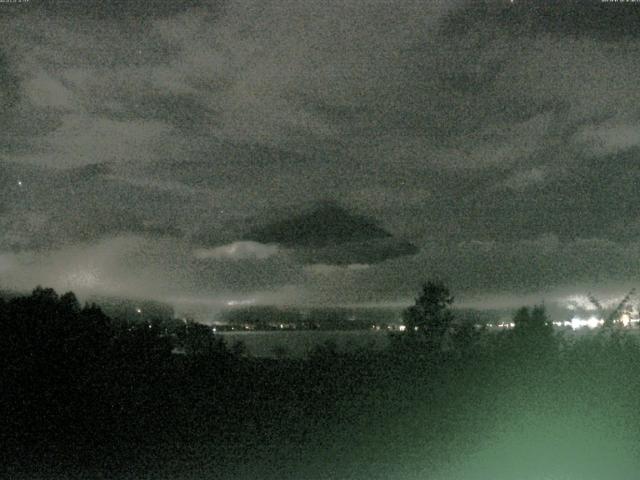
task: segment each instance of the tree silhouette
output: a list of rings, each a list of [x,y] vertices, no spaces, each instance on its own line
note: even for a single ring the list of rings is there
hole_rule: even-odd
[[[621,318],[625,311],[629,306],[631,298],[636,292],[635,288],[632,288],[614,308],[608,314],[602,305],[594,295],[590,294],[588,295],[588,299],[596,308],[600,317],[603,321],[603,328],[611,328],[615,325],[619,325]]]
[[[452,329],[450,333],[450,347],[458,357],[467,357],[477,352],[477,349],[482,337],[485,332],[485,328],[479,328],[474,324],[468,321],[456,324]]]
[[[79,313],[81,308],[78,300],[76,296],[73,292],[68,292],[63,294],[59,299],[60,306],[67,311],[75,313]]]
[[[545,307],[540,305],[531,308],[527,307],[522,307],[517,310],[513,318],[514,327],[514,331],[517,335],[526,336],[547,336],[553,333],[553,325],[547,316]]]
[[[515,312],[513,319],[514,326],[513,333],[516,348],[522,353],[535,353],[539,356],[538,359],[549,358],[551,350],[554,345],[553,325],[551,321],[547,316],[545,307],[541,305],[537,305],[532,308],[526,307],[522,307]]]
[[[422,287],[422,291],[416,299],[414,305],[403,311],[403,319],[409,334],[426,342],[428,347],[431,351],[440,351],[444,340],[452,324],[453,316],[450,308],[454,299],[449,290],[441,281],[427,281]]]
[[[186,355],[199,356],[223,356],[227,354],[227,349],[224,340],[214,334],[210,326],[190,321],[185,325],[184,346]]]

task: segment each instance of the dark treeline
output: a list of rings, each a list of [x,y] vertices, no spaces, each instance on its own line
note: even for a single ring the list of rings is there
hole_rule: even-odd
[[[131,322],[109,318],[95,305],[81,306],[71,292],[60,296],[50,289],[37,288],[31,295],[0,302],[0,430],[6,475],[13,479],[39,472],[40,477],[83,478],[100,474],[124,478],[385,478],[397,474],[445,478],[530,478],[526,474],[580,472],[579,478],[597,478],[602,465],[616,466],[605,478],[621,478],[638,466],[626,447],[640,444],[640,412],[636,400],[640,391],[640,347],[634,336],[612,327],[581,337],[554,331],[543,307],[523,308],[514,313],[514,329],[491,333],[470,323],[457,323],[451,309],[453,298],[443,283],[427,282],[413,305],[403,313],[406,332],[393,334],[388,350],[376,352],[364,349],[342,352],[329,343],[316,348],[304,359],[252,359],[240,347],[230,348],[202,324],[162,321]],[[502,448],[511,451],[508,462],[501,456]],[[196,468],[208,474],[184,474]]]

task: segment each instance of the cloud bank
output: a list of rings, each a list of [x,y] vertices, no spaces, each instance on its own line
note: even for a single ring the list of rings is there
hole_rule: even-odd
[[[409,300],[422,279],[435,274],[448,279],[453,289],[463,294],[536,292],[601,285],[618,288],[637,281],[638,196],[640,139],[637,133],[640,120],[638,10],[635,5],[597,2],[449,2],[387,1],[338,3],[259,1],[181,1],[171,2],[108,2],[3,4],[0,26],[5,34],[0,63],[0,285],[58,284],[102,290],[121,284],[125,293],[208,300],[254,295],[280,302],[360,302]],[[88,256],[104,257],[107,248],[114,268],[101,268],[96,278],[72,270],[93,271]],[[327,199],[340,207],[332,213],[312,210]]]

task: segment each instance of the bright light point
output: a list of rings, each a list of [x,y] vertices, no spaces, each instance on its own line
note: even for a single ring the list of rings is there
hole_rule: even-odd
[[[584,326],[583,324],[583,320],[577,317],[575,317],[571,319],[570,324],[572,329],[575,330],[576,330]]]
[[[142,312],[142,310],[140,308],[136,308],[136,313],[141,314]]]
[[[590,329],[594,329],[599,327],[603,325],[604,321],[594,316],[593,316],[588,319],[583,319],[579,317],[573,317],[569,322],[565,322],[565,326],[570,326],[574,330],[578,330],[578,329],[586,327]]]
[[[594,317],[590,317],[587,321],[587,326],[591,329],[597,328],[600,324],[601,323],[598,318]]]
[[[399,331],[404,331],[406,330],[406,326],[405,325],[401,325],[398,327]]]
[[[17,184],[19,185],[17,186],[22,186],[23,184],[23,182],[19,180],[18,180]]]

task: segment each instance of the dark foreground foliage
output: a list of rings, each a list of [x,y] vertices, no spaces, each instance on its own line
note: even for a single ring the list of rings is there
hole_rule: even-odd
[[[425,304],[411,311],[413,326],[438,325],[437,334],[421,333],[420,327],[395,339],[387,351],[339,352],[331,343],[316,349],[305,359],[253,359],[230,351],[209,329],[192,324],[167,327],[154,322],[134,324],[109,319],[96,306],[80,306],[72,293],[59,296],[49,289],[36,289],[31,296],[0,303],[0,420],[3,478],[203,478],[292,479],[389,478],[496,479],[573,478],[578,479],[635,478],[640,457],[640,348],[635,335],[610,328],[584,337],[554,333],[541,309],[517,311],[514,330],[494,334],[453,324],[447,312],[449,293],[439,288],[425,290],[441,307]]]

